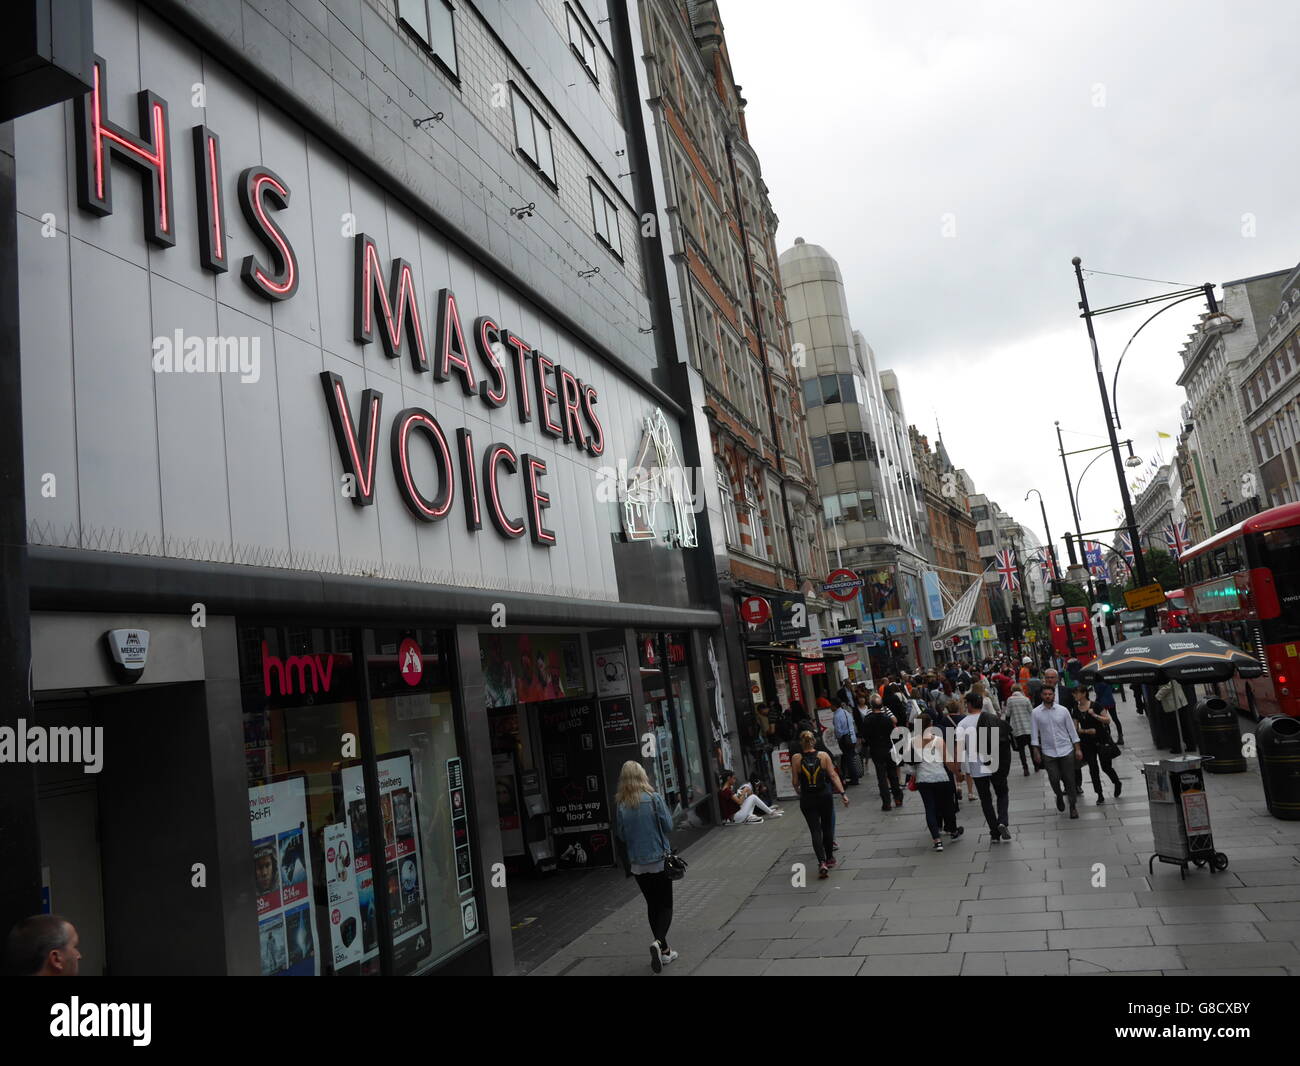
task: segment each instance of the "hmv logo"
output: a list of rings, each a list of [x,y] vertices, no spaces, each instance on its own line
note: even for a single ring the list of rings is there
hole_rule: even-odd
[[[307,693],[309,689],[313,693],[329,693],[335,657],[329,653],[298,656],[291,656],[284,660],[269,654],[269,647],[264,640],[262,648],[264,695],[273,695],[272,682],[273,673],[278,679],[278,687],[275,691],[282,696]],[[293,688],[296,676],[297,688]]]

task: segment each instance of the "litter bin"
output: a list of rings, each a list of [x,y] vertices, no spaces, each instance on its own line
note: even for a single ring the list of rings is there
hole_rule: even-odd
[[[1238,773],[1247,771],[1246,761],[1242,751],[1242,743],[1237,709],[1218,697],[1211,697],[1200,702],[1195,709],[1195,715],[1198,750],[1210,760],[1204,767],[1205,771],[1212,773]]]
[[[1268,810],[1274,817],[1284,820],[1300,820],[1300,721],[1285,715],[1265,717],[1259,724],[1256,735],[1261,778]]]
[[[1158,859],[1163,862],[1180,866],[1180,878],[1185,878],[1188,864],[1193,862],[1199,869],[1208,863],[1213,873],[1226,869],[1230,861],[1224,853],[1215,851],[1210,824],[1208,798],[1205,792],[1201,755],[1175,757],[1144,764],[1143,769],[1147,789],[1155,851],[1149,862],[1149,872],[1153,873],[1154,862]]]

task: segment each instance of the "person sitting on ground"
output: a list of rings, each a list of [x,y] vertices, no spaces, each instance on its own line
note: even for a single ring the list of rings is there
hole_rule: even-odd
[[[724,822],[729,821],[735,824],[761,824],[764,818],[754,813],[756,809],[769,817],[781,817],[783,813],[779,807],[770,807],[759,798],[748,783],[738,788],[736,784],[736,776],[733,770],[725,769],[720,774],[721,788],[719,794],[719,808]]]

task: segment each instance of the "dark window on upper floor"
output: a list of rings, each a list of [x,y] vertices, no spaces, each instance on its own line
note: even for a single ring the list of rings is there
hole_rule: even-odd
[[[512,83],[511,92],[513,116],[518,150],[553,186],[557,185],[556,172],[552,148],[551,130],[538,111]]]
[[[454,24],[454,9],[448,0],[397,0],[397,13],[400,21],[446,69],[454,77],[459,77]]]
[[[570,4],[565,3],[569,42],[572,50],[593,82],[599,83],[595,41],[584,25],[581,18]]]
[[[590,196],[593,216],[593,232],[600,241],[619,258],[622,258],[618,211],[612,200],[599,188],[594,180],[589,179]]]

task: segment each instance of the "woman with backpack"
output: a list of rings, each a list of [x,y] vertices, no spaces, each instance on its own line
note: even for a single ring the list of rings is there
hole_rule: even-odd
[[[793,757],[791,767],[793,784],[800,797],[800,808],[809,827],[814,851],[819,865],[819,879],[826,878],[830,869],[838,864],[833,855],[834,839],[834,818],[833,795],[841,795],[846,808],[849,804],[849,798],[829,753],[816,750],[816,739],[809,729],[800,734],[801,751]]]
[[[616,796],[615,834],[626,850],[627,867],[646,901],[649,922],[654,940],[650,946],[651,968],[656,973],[678,958],[678,953],[669,948],[666,936],[672,920],[673,906],[672,881],[665,869],[665,859],[672,852],[667,837],[674,826],[663,798],[652,788],[643,765],[630,759],[623,764]]]

